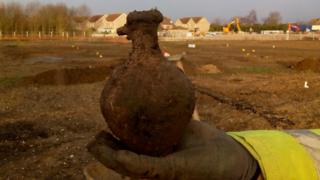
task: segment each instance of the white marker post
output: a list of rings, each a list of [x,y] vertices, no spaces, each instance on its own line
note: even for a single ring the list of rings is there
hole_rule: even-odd
[[[26,32],[26,36],[28,39],[29,35],[29,32],[27,30]]]
[[[315,40],[315,35],[313,31],[312,34],[312,39]]]
[[[188,44],[188,48],[196,48],[196,44]]]
[[[38,35],[39,39],[41,39],[41,32],[39,30]]]

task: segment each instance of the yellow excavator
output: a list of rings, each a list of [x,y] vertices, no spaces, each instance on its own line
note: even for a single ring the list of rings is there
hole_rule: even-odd
[[[229,22],[227,26],[223,27],[223,31],[224,33],[235,32],[241,32],[240,22],[239,18],[234,18],[234,20],[230,22]]]

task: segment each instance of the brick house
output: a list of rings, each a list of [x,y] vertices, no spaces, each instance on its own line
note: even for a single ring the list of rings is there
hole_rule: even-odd
[[[93,15],[95,16],[91,16],[88,20],[87,25],[88,28],[96,29],[96,26],[99,24],[98,21],[101,21],[102,17],[106,16],[104,15]]]
[[[168,30],[173,29],[174,25],[173,21],[168,17],[164,17],[162,22],[160,24],[160,29],[163,30]]]
[[[126,19],[127,15],[124,13],[115,13],[113,14],[97,15],[90,17],[87,25],[89,28],[93,28],[99,33],[116,34],[117,27],[118,28],[122,26],[126,23]]]
[[[97,30],[101,32],[104,32],[112,34],[116,34],[116,32],[118,28],[123,26],[126,22],[127,15],[124,13],[113,13],[115,14],[110,14],[106,17],[104,19],[103,24],[101,24]]]

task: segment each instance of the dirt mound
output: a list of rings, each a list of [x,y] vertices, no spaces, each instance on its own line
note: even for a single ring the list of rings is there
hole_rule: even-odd
[[[24,83],[27,84],[53,85],[70,85],[75,84],[92,83],[101,81],[105,80],[106,77],[109,76],[113,68],[113,66],[97,66],[99,67],[91,66],[86,66],[88,67],[78,68],[72,68],[56,69],[47,71],[37,74],[33,76],[25,77],[24,79]]]
[[[305,59],[301,61],[294,65],[294,69],[301,71],[306,71],[308,70],[316,72],[320,72],[320,59]]]
[[[41,138],[46,138],[48,137],[48,133],[44,130],[37,127],[32,123],[22,121],[20,122],[10,123],[0,126],[0,141],[6,141],[23,140]]]
[[[199,68],[200,71],[204,73],[214,74],[222,72],[217,68],[218,67],[212,64],[208,64],[206,65],[205,65]]]

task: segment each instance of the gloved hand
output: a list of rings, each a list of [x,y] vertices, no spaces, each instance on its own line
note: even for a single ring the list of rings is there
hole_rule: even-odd
[[[186,131],[178,148],[175,152],[164,157],[154,157],[138,154],[124,149],[120,142],[104,131],[97,135],[95,140],[88,145],[89,152],[94,155],[97,160],[107,167],[114,170],[123,175],[135,178],[160,179],[193,179],[197,180],[212,179],[226,180],[235,179],[253,179],[259,172],[259,168],[255,159],[237,142],[223,132],[214,128],[203,122],[197,121],[191,121]]]

